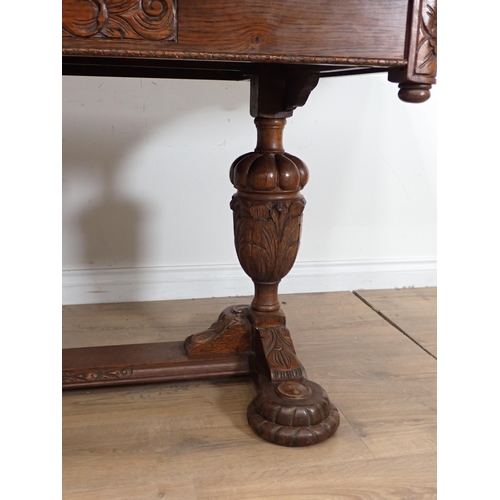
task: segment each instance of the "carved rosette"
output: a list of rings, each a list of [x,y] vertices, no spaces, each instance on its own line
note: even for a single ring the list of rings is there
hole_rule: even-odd
[[[90,38],[148,40],[157,41],[175,41],[177,37],[177,27],[176,0],[63,0],[63,36]]]

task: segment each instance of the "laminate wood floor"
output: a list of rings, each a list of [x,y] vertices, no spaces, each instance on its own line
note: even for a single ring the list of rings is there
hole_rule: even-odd
[[[437,358],[437,341],[436,334],[437,312],[437,288],[413,288],[382,290],[370,290],[356,291],[356,295],[376,311],[384,318],[402,331],[433,356]]]
[[[424,500],[436,498],[436,360],[430,351],[435,342],[435,289],[419,289],[428,299],[420,301],[404,290],[380,291],[377,301],[365,291],[288,295],[281,298],[298,355],[310,379],[322,385],[341,412],[341,425],[333,438],[316,446],[292,449],[270,444],[255,436],[246,423],[246,407],[256,392],[247,378],[67,391],[63,393],[63,499],[68,500],[172,499],[177,500],[295,500]],[[249,302],[250,298],[224,299],[214,299],[103,305],[67,306],[63,308],[63,347],[179,340],[210,325],[225,306]],[[398,323],[398,316],[391,315],[396,303],[399,317],[407,309],[420,321]],[[415,342],[424,323],[427,349]]]

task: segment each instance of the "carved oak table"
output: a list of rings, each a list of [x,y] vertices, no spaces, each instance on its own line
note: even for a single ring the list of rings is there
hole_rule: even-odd
[[[296,353],[278,298],[278,283],[291,270],[298,251],[305,200],[300,193],[310,175],[304,162],[282,149],[283,128],[296,107],[303,105],[321,77],[386,71],[391,82],[399,83],[399,98],[415,104],[427,100],[436,74],[436,0],[200,0],[63,0],[63,73],[67,75],[125,76],[160,78],[191,78],[251,81],[250,110],[257,129],[257,147],[233,161],[229,178],[237,190],[232,199],[236,251],[242,267],[255,284],[255,294],[251,305],[228,307],[206,331],[192,335],[183,342],[63,349],[63,389],[242,375],[252,376],[258,392],[248,408],[248,423],[259,436],[273,443],[288,446],[302,446],[320,443],[334,434],[339,424],[339,413],[322,388],[308,379]]]

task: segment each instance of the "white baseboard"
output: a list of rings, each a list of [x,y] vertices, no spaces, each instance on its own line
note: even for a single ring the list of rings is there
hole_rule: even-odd
[[[170,300],[194,298],[244,296],[253,294],[253,284],[238,264],[223,265],[83,270],[62,271],[62,296],[64,305],[77,304]],[[280,294],[305,293],[367,289],[380,289],[437,286],[437,259],[414,259],[412,260],[357,261],[297,262],[289,275],[284,278],[280,285]]]

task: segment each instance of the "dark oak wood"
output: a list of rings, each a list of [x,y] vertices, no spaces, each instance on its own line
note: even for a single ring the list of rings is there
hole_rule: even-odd
[[[157,57],[175,59],[199,59],[240,60],[260,62],[269,61],[336,64],[349,60],[358,65],[367,60],[372,64],[384,66],[396,65],[405,59],[405,41],[408,0],[372,0],[368,2],[360,0],[313,1],[295,0],[178,0],[176,7],[173,0],[63,0],[63,50],[66,55],[118,55],[130,57]]]
[[[63,369],[63,389],[70,389],[158,382],[165,382],[177,380],[193,380],[211,377],[222,377],[250,375],[248,356],[234,354],[223,357],[196,358],[187,356],[183,342],[154,343],[63,349],[62,365]]]
[[[437,63],[437,0],[426,0],[424,1],[415,1],[410,12],[410,27],[408,31],[408,48],[407,53],[408,63],[404,67],[391,69],[389,76],[390,80],[399,84],[400,91],[398,95],[404,102],[417,103],[424,102],[429,99],[431,86],[436,83]]]
[[[339,0],[327,2],[318,0],[216,0],[209,2],[202,0],[62,0],[63,72],[69,74],[124,76],[148,76],[162,78],[201,78],[234,79],[247,78],[256,72],[256,63],[315,66],[324,77],[354,72],[390,71],[390,80],[400,84],[400,99],[409,102],[422,102],[429,98],[430,86],[435,83],[437,47],[437,0]],[[223,70],[217,67],[218,62],[226,64]],[[182,61],[188,66],[175,66]],[[106,69],[108,60],[112,68]]]
[[[214,323],[205,331],[189,336],[185,341],[185,347],[186,353],[191,357],[217,354],[252,352],[252,326],[247,314],[247,306],[233,306],[225,309],[219,317],[218,321]]]
[[[62,19],[63,37],[74,38],[116,40],[148,40],[156,42],[171,41],[175,42],[177,38],[177,15],[176,0],[62,0]]]
[[[429,98],[431,85],[435,83],[437,44],[437,8],[435,0],[188,0],[63,0],[63,74],[121,76],[151,76],[163,78],[250,79],[250,111],[257,129],[256,149],[237,158],[230,168],[230,179],[237,191],[230,202],[233,213],[236,252],[241,265],[256,287],[251,305],[228,307],[208,329],[190,336],[183,342],[70,349],[63,352],[63,388],[74,388],[240,375],[252,375],[258,393],[248,407],[248,421],[253,430],[267,441],[286,446],[307,446],[329,439],[339,427],[339,413],[321,386],[309,380],[297,356],[278,297],[279,282],[291,269],[298,253],[305,202],[301,192],[308,180],[309,170],[303,161],[283,149],[284,124],[298,106],[303,106],[321,77],[388,70],[390,80],[399,84],[399,97],[406,102],[423,102]]]

